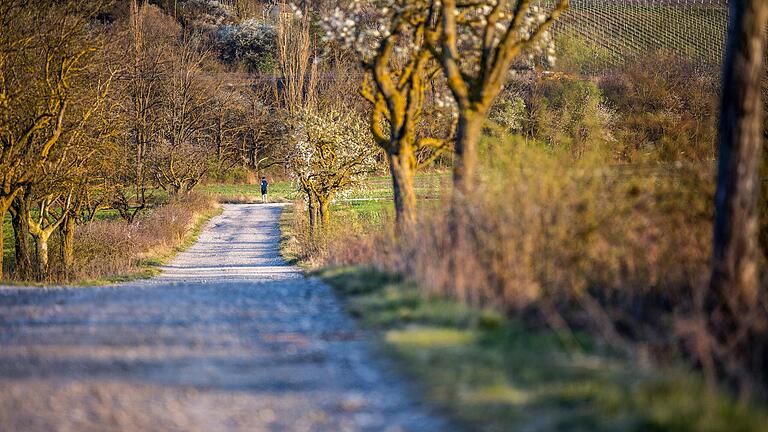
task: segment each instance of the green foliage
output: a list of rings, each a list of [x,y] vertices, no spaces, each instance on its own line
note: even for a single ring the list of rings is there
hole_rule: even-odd
[[[529,123],[528,114],[525,101],[522,97],[516,96],[508,98],[503,98],[492,111],[490,118],[503,128],[504,132],[509,134],[522,133],[524,128]]]
[[[609,127],[611,115],[604,107],[602,93],[595,83],[583,80],[566,78],[543,79],[534,85],[529,103],[530,120],[527,126],[530,135],[547,143],[550,148],[569,151],[576,158],[581,157],[589,151],[598,148],[610,139]]]
[[[557,58],[556,70],[569,74],[575,74],[579,75],[595,73],[605,69],[615,58],[615,53],[611,53],[609,49],[602,47],[586,38],[568,34],[559,36],[556,40]]]
[[[251,168],[239,165],[232,167],[227,167],[214,163],[209,167],[206,177],[206,183],[240,184],[251,185],[258,183],[258,178]]]

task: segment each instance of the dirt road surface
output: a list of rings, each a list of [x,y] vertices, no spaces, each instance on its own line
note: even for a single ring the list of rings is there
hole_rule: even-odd
[[[156,279],[102,287],[46,288],[0,287],[0,431],[453,431],[444,420],[416,401],[408,384],[373,352],[365,334],[347,317],[328,286],[308,279],[281,259],[278,248],[281,205],[225,205],[223,214],[212,220],[195,245],[178,256]]]

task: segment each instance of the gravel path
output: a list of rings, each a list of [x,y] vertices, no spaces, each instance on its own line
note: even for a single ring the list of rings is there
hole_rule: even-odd
[[[280,258],[278,249],[280,205],[225,205],[223,214],[213,220],[195,245],[178,256],[157,279],[104,287],[52,288],[0,288],[0,431],[441,431],[454,429],[411,398],[407,384],[388,370],[387,363],[371,354],[365,336],[346,315],[328,286],[306,278]]]

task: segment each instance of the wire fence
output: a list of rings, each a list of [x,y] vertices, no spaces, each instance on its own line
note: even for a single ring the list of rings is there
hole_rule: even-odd
[[[560,39],[569,38],[582,40],[588,47],[606,53],[601,58],[605,67],[615,66],[630,57],[638,57],[652,51],[665,51],[706,64],[716,65],[721,63],[724,51],[728,24],[728,8],[726,0],[571,0],[570,7],[558,23],[554,31]]]

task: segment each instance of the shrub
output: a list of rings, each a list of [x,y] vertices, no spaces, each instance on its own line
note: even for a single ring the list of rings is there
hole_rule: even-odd
[[[389,227],[372,232],[370,227],[359,229],[347,223],[343,234],[316,244],[311,255],[317,264],[371,264],[407,276],[430,294],[456,297],[478,305],[492,305],[510,313],[536,317],[558,329],[590,329],[627,353],[640,349],[663,359],[676,358],[685,335],[674,332],[677,316],[692,316],[695,294],[706,282],[709,266],[714,170],[709,164],[648,167],[611,166],[600,152],[588,152],[575,162],[569,153],[528,145],[518,141],[489,145],[477,192],[468,199],[466,225],[456,227],[465,233],[466,242],[456,251],[452,238],[455,221],[447,203],[426,206],[413,231],[394,237]]]
[[[708,267],[713,176],[711,167],[688,167],[641,169],[607,166],[601,156],[590,153],[575,163],[569,157],[530,147],[519,146],[511,152],[507,146],[491,152],[480,188],[467,207],[472,223],[465,227],[470,242],[459,253],[465,287],[456,287],[453,272],[446,270],[450,264],[449,212],[432,212],[424,217],[415,235],[403,237],[394,267],[411,275],[435,292],[451,294],[465,291],[473,302],[500,304],[510,310],[520,310],[542,299],[570,299],[592,292],[601,297],[623,297],[621,302],[633,303],[647,294],[679,299],[699,284]],[[635,315],[652,313],[636,302]]]
[[[556,39],[556,70],[571,74],[591,74],[598,73],[611,65],[617,61],[621,61],[609,50],[599,46],[585,38],[576,36],[571,34],[563,34]]]
[[[208,183],[244,184],[252,185],[257,184],[259,180],[255,173],[250,169],[244,166],[224,167],[211,164],[205,182]]]
[[[529,119],[522,124],[527,134],[546,143],[550,148],[567,150],[577,158],[611,140],[610,126],[611,114],[604,106],[602,93],[595,84],[585,80],[560,77],[556,78],[540,80],[533,84],[528,103]]]
[[[96,221],[81,227],[76,231],[74,248],[75,252],[75,269],[73,278],[77,280],[92,280],[102,278],[128,275],[140,272],[142,264],[148,261],[155,261],[169,254],[183,243],[191,229],[205,213],[209,213],[217,205],[210,197],[200,194],[190,194],[181,199],[161,206],[131,223],[120,220],[110,220]]]
[[[614,150],[617,157],[625,161],[660,161],[667,162],[712,160],[715,156],[718,72],[668,54],[660,53],[631,61],[607,74],[599,82],[607,103],[616,113],[614,129],[619,146]]]
[[[222,45],[222,55],[224,60],[232,64],[240,64],[250,71],[267,71],[273,69],[275,61],[276,38],[277,34],[274,26],[253,19],[249,19],[239,24],[224,26],[219,29],[219,39]]]

